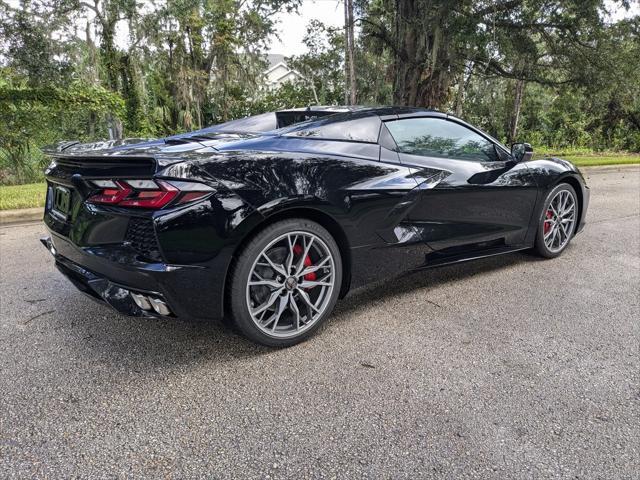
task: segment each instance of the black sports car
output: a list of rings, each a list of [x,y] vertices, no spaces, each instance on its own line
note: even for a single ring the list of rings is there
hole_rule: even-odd
[[[243,130],[241,122],[228,131],[221,127],[151,142],[88,144],[64,144],[51,153],[53,160],[47,170],[48,194],[44,220],[51,236],[42,240],[55,258],[56,266],[81,290],[125,314],[136,316],[172,316],[210,319],[228,316],[247,337],[266,345],[286,347],[308,337],[328,318],[337,300],[352,288],[399,273],[531,248],[544,257],[558,256],[583,227],[590,194],[581,173],[569,162],[555,158],[533,160],[529,144],[516,144],[509,150],[484,132],[452,116],[415,107],[350,108],[295,117],[279,114],[289,126],[265,132],[266,127]]]

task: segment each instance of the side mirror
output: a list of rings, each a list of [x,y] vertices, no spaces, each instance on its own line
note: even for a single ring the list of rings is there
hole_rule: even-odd
[[[518,162],[524,162],[528,161],[532,158],[533,154],[533,150],[532,146],[528,143],[514,143],[511,148],[511,154],[514,159]]]

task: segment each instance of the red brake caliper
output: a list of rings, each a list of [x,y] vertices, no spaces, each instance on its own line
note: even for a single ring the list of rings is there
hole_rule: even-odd
[[[551,209],[548,209],[546,213],[546,219],[544,223],[543,231],[545,235],[549,232],[551,228],[551,223],[547,220],[551,220],[553,217],[553,213]]]
[[[304,279],[308,281],[315,281],[317,277],[315,272],[312,272],[304,275]],[[294,255],[299,255],[303,253],[303,249],[301,245],[295,244],[293,248]],[[303,261],[303,264],[306,268],[313,265],[311,258],[307,254]]]

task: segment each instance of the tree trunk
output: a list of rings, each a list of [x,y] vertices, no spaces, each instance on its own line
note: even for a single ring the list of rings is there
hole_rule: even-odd
[[[357,87],[355,67],[355,49],[354,26],[354,17],[353,0],[345,0],[345,4],[348,4],[348,30],[349,40],[348,45],[349,67],[350,91],[350,104],[355,106],[357,99]]]
[[[344,29],[345,47],[344,80],[344,104],[348,105],[350,100],[349,91],[349,76],[350,72],[349,65],[349,36],[350,38],[349,29],[349,9],[348,0],[344,0]]]
[[[116,117],[115,117],[111,113],[107,114],[107,118],[109,137],[110,140],[118,140],[122,139],[123,133],[123,129],[122,122]]]
[[[119,93],[119,85],[118,78],[120,69],[118,52],[115,46],[115,29],[119,15],[118,5],[114,2],[110,2],[105,5],[101,15],[97,16],[101,29],[101,35],[100,52],[101,62],[104,67],[106,78],[106,82],[108,89],[115,93]],[[107,122],[110,139],[118,140],[122,138],[123,130],[122,121],[110,113],[107,116]]]
[[[94,85],[98,85],[98,74],[96,66],[98,64],[97,57],[96,48],[91,35],[91,23],[87,21],[85,29],[85,41],[87,46],[89,61],[89,65],[87,68],[90,84]],[[96,135],[96,126],[98,119],[95,111],[91,110],[89,114],[87,129],[88,137],[92,140],[94,140]]]
[[[525,81],[521,79],[517,79],[515,87],[514,100],[513,108],[510,120],[509,128],[508,141],[510,143],[515,143],[517,136],[517,131],[523,96],[525,85]]]
[[[460,72],[453,59],[453,47],[447,25],[454,11],[450,2],[423,2],[411,0],[396,0],[396,20],[394,30],[394,103],[400,105],[419,106],[437,109],[443,108],[449,98],[451,84]]]
[[[463,113],[463,109],[466,91],[471,79],[474,67],[474,63],[470,62],[466,69],[464,73],[461,74],[459,79],[454,108],[455,114],[457,117],[461,118]]]
[[[460,118],[463,112],[463,106],[465,86],[465,79],[464,74],[461,74],[459,78],[454,106],[455,117],[456,116]]]

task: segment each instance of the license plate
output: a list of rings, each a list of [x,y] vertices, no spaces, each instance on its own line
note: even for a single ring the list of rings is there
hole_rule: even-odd
[[[69,189],[61,186],[54,186],[52,190],[52,212],[66,219],[70,211],[71,203],[71,193]]]

